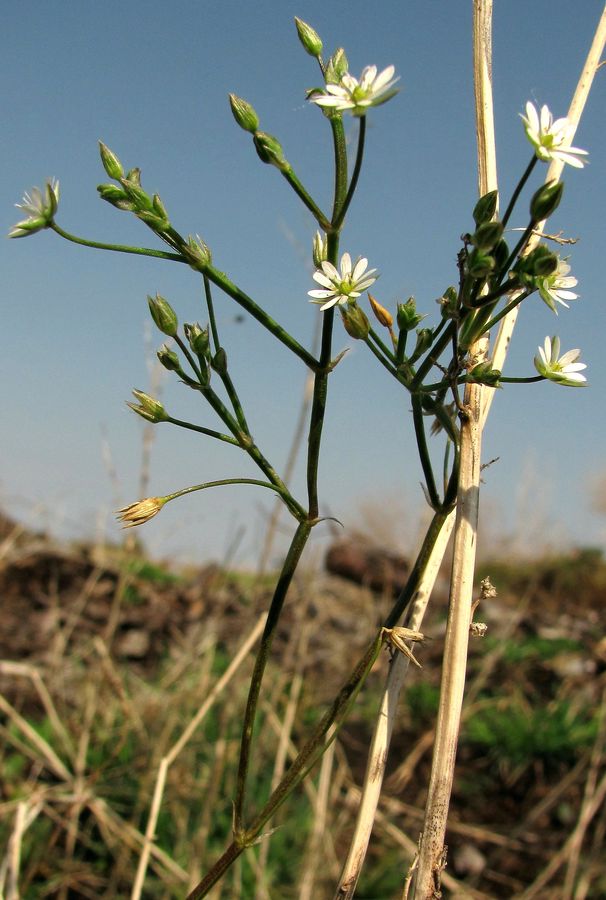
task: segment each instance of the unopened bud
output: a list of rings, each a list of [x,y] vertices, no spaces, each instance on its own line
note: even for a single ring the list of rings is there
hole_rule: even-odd
[[[184,323],[184,331],[191,348],[198,356],[203,357],[207,356],[209,345],[209,336],[208,329],[202,329],[199,323],[190,324]]]
[[[153,208],[151,199],[147,193],[142,189],[137,181],[126,178],[122,178],[120,181],[130,201],[135,205],[136,211],[141,211],[146,210],[151,212]]]
[[[282,148],[278,140],[273,136],[261,131],[257,131],[254,135],[253,140],[258,155],[262,162],[273,165],[283,171],[290,167],[284,156]]]
[[[475,248],[470,254],[468,258],[468,270],[470,275],[475,278],[482,278],[488,276],[494,268],[495,264],[494,257],[489,254]]]
[[[138,167],[134,167],[127,172],[126,176],[126,180],[136,185],[140,186],[141,182],[141,169]]]
[[[494,217],[497,207],[498,201],[498,190],[493,190],[482,196],[477,202],[473,211],[473,217],[477,227],[489,221]]]
[[[442,308],[442,316],[452,317],[457,313],[458,301],[458,292],[454,286],[449,286],[444,293],[442,297],[438,299],[438,302]]]
[[[157,193],[153,195],[152,201],[152,205],[154,210],[156,214],[164,219],[167,227],[170,225],[168,213],[161,199]]]
[[[117,181],[121,179],[124,175],[124,171],[119,159],[103,142],[99,141],[100,155],[103,166],[108,176]]]
[[[409,358],[412,360],[416,359],[431,347],[433,334],[432,329],[429,328],[417,329],[417,341],[412,356]]]
[[[163,345],[157,353],[158,359],[162,366],[169,371],[175,371],[181,374],[181,367],[177,354],[165,345]]]
[[[97,190],[101,198],[107,202],[120,209],[130,211],[134,210],[134,205],[128,198],[128,196],[124,190],[112,184],[101,184],[97,186]]]
[[[312,27],[302,20],[295,16],[295,22],[299,38],[302,45],[308,54],[314,57],[320,56],[323,48],[323,44],[318,34]]]
[[[143,418],[153,423],[157,423],[167,421],[168,415],[162,403],[143,392],[138,390],[133,390],[133,394],[139,405],[130,402],[126,405]]]
[[[393,315],[385,308],[368,292],[368,297],[372,310],[378,322],[383,326],[390,329],[393,325]]]
[[[166,299],[157,293],[154,299],[148,295],[148,301],[150,312],[154,322],[160,331],[166,335],[173,337],[177,334],[178,328],[178,321],[176,313]]]
[[[498,386],[501,376],[501,370],[493,369],[490,361],[485,361],[474,366],[469,373],[469,378],[475,382],[487,385],[493,387]]]
[[[190,258],[190,263],[198,267],[204,268],[212,263],[212,255],[210,250],[204,241],[197,234],[194,239],[190,234],[187,239],[187,243],[182,252]]]
[[[370,323],[367,316],[361,308],[356,305],[350,303],[344,306],[340,306],[341,317],[346,331],[352,338],[359,340],[365,340],[368,336],[370,329]]]
[[[211,368],[221,376],[225,376],[227,373],[227,356],[226,352],[223,348],[219,348],[215,354],[211,361]]]
[[[416,302],[414,297],[410,297],[405,303],[399,303],[397,306],[397,322],[399,330],[408,332],[414,330],[424,317],[416,312]]]
[[[530,214],[533,221],[538,222],[548,218],[557,208],[561,200],[565,183],[553,180],[540,188],[534,195],[530,204]]]
[[[494,256],[496,268],[500,270],[504,267],[510,255],[509,247],[506,241],[502,237],[492,250],[492,255]]]
[[[229,99],[232,113],[237,124],[243,129],[253,134],[259,129],[259,119],[253,107],[246,101],[234,94],[230,92]]]
[[[471,240],[476,247],[482,251],[491,251],[501,238],[504,230],[502,223],[496,221],[491,222],[486,222],[480,225],[472,236]]]
[[[343,48],[338,48],[328,61],[325,72],[325,77],[326,83],[339,83],[344,75],[348,72],[348,61],[345,52]]]
[[[327,260],[327,236],[318,231],[314,236],[312,247],[312,255],[314,266],[320,270],[322,262]]]

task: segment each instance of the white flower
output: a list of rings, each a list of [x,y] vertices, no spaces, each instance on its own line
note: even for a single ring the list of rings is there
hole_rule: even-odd
[[[14,205],[28,214],[28,218],[17,223],[10,231],[8,237],[17,238],[27,236],[45,228],[51,224],[57,209],[59,200],[59,182],[55,179],[48,179],[43,193],[37,186],[32,189],[31,194],[24,193],[23,202]]]
[[[545,378],[560,384],[568,386],[584,386],[587,378],[579,373],[586,368],[585,364],[578,362],[581,351],[577,349],[571,350],[559,357],[560,341],[558,337],[545,337],[544,347],[538,347],[539,353],[534,359],[534,365],[539,374]]]
[[[535,149],[536,156],[543,161],[556,159],[577,168],[583,168],[585,163],[579,156],[587,156],[587,151],[570,146],[574,130],[573,126],[565,116],[554,121],[549,108],[545,105],[541,108],[540,117],[532,102],[527,102],[526,107],[526,116],[520,114],[523,121],[527,137]]]
[[[358,258],[353,268],[350,253],[344,253],[340,262],[340,273],[333,264],[327,261],[323,261],[320,268],[314,273],[313,278],[323,288],[309,291],[309,296],[313,298],[310,302],[319,303],[323,312],[337,304],[345,304],[358,298],[362,292],[372,285],[377,280],[376,269],[367,270],[368,262],[367,258]]]
[[[379,105],[386,102],[398,92],[393,86],[399,78],[393,78],[395,69],[392,64],[377,75],[377,66],[368,66],[363,70],[359,81],[348,73],[344,74],[338,84],[327,83],[326,88],[326,93],[315,92],[308,98],[313,102],[323,107],[329,107],[341,112],[350,111],[355,116],[365,115],[369,107]]]
[[[558,267],[556,271],[550,275],[538,278],[536,283],[541,297],[553,312],[557,314],[556,302],[569,309],[567,301],[576,300],[579,295],[569,290],[569,288],[575,287],[578,283],[576,278],[569,275],[570,269],[570,265],[564,260],[560,259],[558,262]]]

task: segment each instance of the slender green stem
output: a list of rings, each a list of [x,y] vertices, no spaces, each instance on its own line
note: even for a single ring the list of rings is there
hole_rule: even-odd
[[[194,358],[189,349],[181,337],[178,334],[174,335],[174,339],[183,354],[189,363],[197,378],[202,384],[202,379],[201,370],[199,365]]]
[[[520,296],[512,300],[496,315],[485,324],[484,331],[487,332],[491,330],[497,323],[516,307],[534,291],[525,291],[520,294]]]
[[[224,385],[237,419],[242,429],[245,433],[250,434],[250,430],[245,416],[243,408],[234,384],[228,371],[224,371],[219,373],[221,379]],[[203,274],[203,280],[209,318],[209,322],[215,353],[220,349],[220,344],[216,319],[214,312],[214,307],[210,282],[206,274]]]
[[[179,254],[175,254],[164,251],[145,248],[99,242],[78,237],[62,229],[54,220],[48,227],[60,236],[69,241],[77,244],[91,248],[159,258],[182,263],[188,262]]]
[[[300,519],[304,519],[306,514],[304,509],[295,501],[287,490],[275,484],[254,479],[244,478],[229,478],[203,483],[185,488],[168,495],[164,498],[166,502],[194,492],[216,487],[242,484],[263,487],[275,491],[281,498],[292,513]]]
[[[520,239],[510,254],[507,260],[503,266],[499,274],[499,279],[503,278],[507,273],[510,267],[518,255],[521,253],[531,236],[533,231],[539,222],[532,219],[522,235]]]
[[[539,375],[534,376],[526,377],[509,377],[501,376],[499,380],[500,383],[508,383],[527,384],[531,383],[540,382],[546,380],[545,376]]]
[[[300,523],[294,535],[275,589],[251,679],[242,732],[233,815],[233,830],[237,840],[241,840],[243,832],[243,817],[246,785],[250,763],[250,753],[258,701],[264,672],[284,601],[302,553],[310,534],[312,526],[307,521]]]
[[[241,290],[222,272],[210,265],[206,265],[201,272],[206,274],[209,280],[216,285],[235,301],[278,339],[282,343],[304,362],[312,371],[317,371],[319,364],[317,360],[284,329],[246,294]]]
[[[440,506],[440,499],[437,490],[426,439],[425,426],[420,396],[414,392],[411,397],[415,434],[421,463],[425,477],[427,489],[433,510],[437,510]]]
[[[501,283],[498,287],[491,291],[474,299],[468,306],[472,309],[478,309],[483,307],[489,305],[519,287],[519,280],[514,276]]]
[[[506,226],[520,194],[535,166],[538,160],[537,156],[533,154],[532,158],[513,193],[505,213],[501,221],[504,227]]]
[[[453,322],[449,322],[448,328],[434,343],[427,353],[425,360],[418,369],[411,386],[411,390],[415,390],[421,386],[424,378],[434,365],[439,358],[451,339],[454,331],[454,326]]]
[[[230,444],[241,447],[241,443],[237,438],[223,434],[214,430],[206,428],[202,426],[197,426],[191,423],[181,420],[169,416],[165,421],[166,421],[183,428],[204,434]]]
[[[333,141],[335,164],[335,172],[334,195],[332,215],[332,229],[338,233],[339,229],[335,224],[338,220],[347,196],[347,178],[348,174],[347,151],[344,128],[341,114],[333,116],[330,120],[333,136]],[[331,259],[332,263],[336,263],[336,259]]]
[[[281,169],[282,174],[302,201],[312,214],[322,229],[327,232],[331,227],[331,224],[325,215],[320,209],[304,187],[290,166],[285,169]]]
[[[380,351],[373,343],[369,337],[366,338],[365,343],[370,350],[384,368],[394,377],[398,380],[400,380],[396,367],[395,369]]]
[[[353,669],[351,673],[281,781],[264,806],[247,829],[236,834],[234,840],[207,874],[188,896],[186,900],[201,900],[219,880],[239,855],[256,841],[266,823],[308,773],[313,765],[335,737],[350,708],[379,654],[383,643],[382,627]],[[407,583],[384,622],[384,627],[391,628],[399,622],[419,587],[434,545],[449,511],[435,513],[414,566]]]
[[[366,115],[359,117],[359,129],[357,151],[352,175],[346,197],[332,224],[334,229],[339,230],[342,226],[348,209],[356,189],[360,173],[363,160],[365,142],[366,126]]]
[[[383,342],[379,336],[371,326],[369,333],[370,338],[374,341],[389,361],[395,364],[396,362],[396,357],[392,350]]]

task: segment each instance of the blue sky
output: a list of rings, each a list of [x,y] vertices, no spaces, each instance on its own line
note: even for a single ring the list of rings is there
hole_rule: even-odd
[[[29,189],[51,175],[61,180],[60,224],[73,233],[110,242],[151,245],[154,237],[142,224],[97,199],[96,185],[105,179],[96,148],[101,137],[128,167],[141,166],[144,186],[160,193],[180,233],[199,232],[210,245],[215,263],[308,346],[319,311],[307,302],[312,221],[276,170],[259,163],[248,136],[233,123],[226,97],[231,90],[254,104],[264,129],[277,136],[300,177],[321,205],[328,206],[332,178],[329,130],[319,110],[305,102],[305,89],[318,84],[317,67],[298,44],[292,17],[297,14],[319,30],[327,52],[344,45],[354,74],[370,63],[395,66],[403,88],[396,98],[370,114],[364,170],[340,245],[381,271],[375,294],[388,307],[410,296],[436,321],[435,299],[456,277],[455,260],[461,233],[470,227],[476,189],[471,53],[471,3],[387,0],[373,8],[359,0],[331,2],[107,2],[100,4],[49,0],[42,17],[37,3],[9,4],[4,11],[0,58],[4,103],[0,193],[4,232],[20,217],[13,205]],[[69,536],[118,535],[110,510],[138,498],[142,427],[124,405],[132,388],[149,389],[146,295],[160,292],[174,304],[182,322],[204,318],[199,282],[191,271],[168,263],[78,248],[47,232],[27,239],[0,242],[4,338],[1,362],[3,435],[0,501],[11,513]],[[523,517],[526,539],[540,547],[569,536],[578,544],[605,546],[606,522],[591,511],[590,480],[604,472],[604,280],[599,269],[604,257],[606,68],[599,72],[574,144],[590,151],[590,164],[582,171],[566,169],[564,200],[550,227],[581,239],[570,253],[581,299],[557,318],[535,297],[522,310],[506,374],[532,374],[532,357],[546,334],[560,334],[563,348],[582,347],[591,385],[577,391],[551,385],[511,386],[499,393],[485,434],[484,459],[500,458],[485,474],[483,520],[498,546]],[[359,525],[359,504],[373,499],[392,523],[393,542],[402,544],[423,505],[407,398],[359,345],[353,347],[332,380],[321,474],[323,513],[336,516],[350,529]],[[500,189],[507,196],[530,157],[519,116],[528,98],[564,115],[603,6],[598,0],[520,2],[496,4],[494,31],[495,108]],[[257,442],[279,470],[284,464],[304,382],[305,370],[251,320],[237,322],[233,301],[216,296],[220,328]],[[204,560],[223,556],[239,532],[238,560],[256,558],[270,496],[249,487],[196,494],[168,506],[142,535],[154,553]],[[150,494],[163,494],[200,481],[255,474],[236,450],[168,426],[159,426],[153,451]],[[162,397],[171,414],[213,427],[211,414],[179,383],[166,379]],[[102,455],[106,442],[117,474],[112,481]],[[353,344],[339,327],[336,350]],[[401,526],[392,511],[407,511]],[[299,470],[294,492],[304,484]]]

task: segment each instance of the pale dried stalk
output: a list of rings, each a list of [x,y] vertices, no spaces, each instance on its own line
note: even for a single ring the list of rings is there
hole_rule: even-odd
[[[429,900],[440,895],[441,876],[445,861],[444,838],[453,779],[467,664],[467,655],[472,612],[471,608],[477,539],[480,476],[481,470],[482,404],[483,386],[470,384],[465,391],[465,415],[461,418],[460,439],[460,467],[448,620],[445,642],[441,688],[433,760],[417,866],[414,878],[414,900]],[[473,15],[474,86],[478,151],[479,196],[497,188],[492,93],[491,29],[492,19],[492,0],[474,0]],[[486,341],[472,348],[472,352],[481,357],[486,351]]]
[[[323,756],[322,760],[318,785],[317,801],[314,811],[314,821],[307,852],[307,864],[304,870],[304,876],[300,887],[299,900],[313,900],[316,876],[318,869],[318,861],[321,855],[321,848],[326,826],[328,800],[330,792],[332,772],[336,745],[333,741]]]
[[[131,895],[131,900],[140,900],[150,855],[153,849],[154,836],[168,770],[174,761],[183,749],[207,714],[246,658],[252,647],[262,633],[267,616],[263,613],[225,672],[217,682],[205,700],[173,746],[160,762],[144,839],[143,846]]]
[[[40,754],[45,764],[57,777],[66,782],[71,783],[72,775],[46,740],[38,734],[7,700],[0,694],[0,710],[6,714]]]
[[[352,897],[360,874],[370,838],[383,782],[388,752],[394,725],[400,691],[409,666],[409,658],[397,651],[391,661],[370,748],[355,828],[347,858],[343,867],[334,900],[345,900]],[[423,578],[415,596],[411,614],[406,621],[407,627],[420,632],[426,608],[454,525],[454,512],[445,522],[433,549]]]

